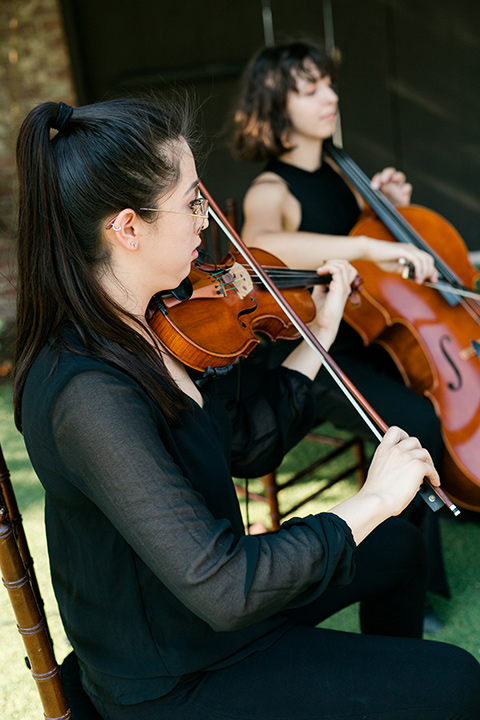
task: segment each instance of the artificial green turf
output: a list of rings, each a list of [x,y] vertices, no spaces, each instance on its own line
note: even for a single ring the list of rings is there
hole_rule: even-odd
[[[432,600],[445,628],[434,639],[454,643],[463,647],[480,659],[480,520],[463,517],[459,519],[450,518],[447,510],[441,510],[441,528],[446,562],[452,593],[450,601],[435,595]],[[9,385],[5,383],[0,389],[0,440],[11,474],[17,498],[24,520],[25,529],[44,601],[58,663],[70,652],[60,620],[49,578],[43,521],[43,493],[27,458],[22,437],[14,428]],[[0,622],[2,626],[2,651],[0,655],[0,717],[10,720],[41,720],[43,713],[34,682],[25,665],[23,644],[18,632],[7,592],[0,589]],[[340,482],[319,499],[300,509],[302,514],[327,510],[357,489],[353,479]],[[319,451],[318,446],[304,440],[287,457],[279,471],[279,479],[285,479],[309,458],[313,460]],[[358,632],[357,609],[354,605],[325,622],[323,626]],[[319,478],[301,483],[285,492],[284,502],[292,503],[318,486]],[[250,520],[268,522],[268,509],[264,503],[250,502]],[[251,490],[262,490],[261,482],[257,480],[250,483]],[[337,461],[335,469],[319,472],[319,477],[339,470]]]

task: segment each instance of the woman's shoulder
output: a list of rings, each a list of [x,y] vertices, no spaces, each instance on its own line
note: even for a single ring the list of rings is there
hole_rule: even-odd
[[[245,202],[284,202],[287,198],[291,196],[289,186],[286,180],[276,173],[270,170],[266,170],[261,173],[252,181],[245,194]]]
[[[40,393],[46,402],[53,403],[62,390],[74,379],[87,374],[105,377],[114,376],[118,381],[128,384],[134,383],[134,379],[123,369],[102,358],[81,350],[78,346],[65,342],[49,340],[42,349],[32,364],[28,373],[24,390],[24,400],[37,401]]]
[[[264,184],[272,184],[279,185],[285,188],[288,188],[288,184],[286,180],[273,170],[269,169],[266,169],[256,177],[251,183],[250,187],[259,185]]]
[[[272,170],[266,169],[251,184],[244,198],[244,219],[243,234],[245,243],[255,245],[257,236],[265,232],[277,232],[286,229],[294,230],[298,228],[301,218],[301,209],[298,201],[286,180]]]

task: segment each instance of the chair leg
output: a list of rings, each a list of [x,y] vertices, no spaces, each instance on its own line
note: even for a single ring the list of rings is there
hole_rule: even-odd
[[[279,509],[278,496],[279,489],[276,480],[276,470],[261,477],[261,479],[264,485],[269,508],[272,528],[272,530],[278,530],[280,527],[281,514]]]
[[[304,440],[317,443],[332,448],[326,454],[302,468],[292,475],[289,480],[282,483],[277,482],[277,470],[260,477],[264,488],[263,495],[248,491],[249,498],[268,504],[272,530],[278,530],[282,519],[315,498],[341,480],[354,473],[359,487],[366,481],[366,456],[364,442],[362,438],[355,436],[345,439],[315,431],[306,435]],[[310,475],[314,474],[319,468],[330,463],[337,458],[342,456],[346,458],[339,472],[333,475],[329,472],[330,480],[323,483],[321,487],[284,511],[280,512],[279,501],[280,492],[289,488]],[[246,489],[237,485],[235,486],[239,494],[247,495]],[[352,449],[354,462],[347,462],[348,457],[346,453]]]
[[[285,515],[297,510],[301,506],[315,498],[354,471],[357,482],[360,488],[366,480],[366,458],[363,439],[356,437],[351,437],[348,441],[327,435],[313,432],[307,435],[305,439],[323,445],[332,446],[336,448],[323,457],[301,469],[289,480],[281,485],[277,483],[276,470],[261,477],[265,492],[265,497],[262,501],[267,501],[269,506],[272,530],[279,530],[280,522]],[[354,452],[354,464],[346,467],[321,488],[291,507],[286,512],[282,513],[279,508],[279,495],[282,490],[292,486],[305,477],[313,473],[320,467],[329,463],[335,458],[343,454],[350,449]]]
[[[353,447],[357,469],[356,470],[356,477],[358,486],[362,487],[366,479],[367,473],[367,466],[364,443],[362,439],[358,438],[354,444]]]
[[[53,645],[46,618],[44,605],[38,584],[34,567],[34,563],[29,548],[23,525],[22,516],[19,509],[11,480],[11,476],[6,463],[2,448],[0,446],[0,498],[5,506],[8,514],[8,519],[13,529],[17,545],[24,565],[27,571],[31,586],[37,603],[45,621],[45,627],[53,647]]]

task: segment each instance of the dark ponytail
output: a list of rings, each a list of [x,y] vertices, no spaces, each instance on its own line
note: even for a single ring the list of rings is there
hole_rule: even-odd
[[[17,159],[19,178],[17,330],[14,378],[15,423],[21,431],[21,396],[29,368],[46,342],[51,340],[60,346],[63,341],[60,329],[67,323],[73,325],[82,341],[85,353],[92,353],[132,373],[171,421],[177,423],[188,401],[173,382],[154,349],[126,320],[136,320],[108,298],[97,279],[101,266],[109,262],[109,249],[102,236],[106,220],[128,206],[147,221],[152,220],[140,207],[152,207],[158,196],[175,186],[179,179],[179,159],[174,147],[183,138],[190,144],[190,114],[186,104],[124,98],[72,109],[62,103],[46,102],[32,110],[21,125],[17,146]],[[53,137],[51,128],[59,128]]]

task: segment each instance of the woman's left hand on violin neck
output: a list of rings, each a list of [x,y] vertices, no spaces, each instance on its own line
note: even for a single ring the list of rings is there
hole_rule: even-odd
[[[316,308],[316,315],[309,328],[315,333],[324,348],[328,349],[335,339],[344,310],[346,302],[352,291],[352,285],[357,275],[357,271],[351,264],[344,260],[330,260],[316,270],[319,275],[331,274],[332,278],[329,284],[315,286],[312,295]]]
[[[330,260],[317,269],[318,275],[331,274],[332,278],[329,285],[321,285],[315,286],[312,295],[316,308],[316,315],[309,327],[324,349],[328,350],[336,337],[343,314],[346,302],[352,291],[351,287],[357,275],[356,269],[345,260]],[[312,379],[317,375],[322,363],[317,353],[313,352],[306,341],[303,341],[286,359],[282,365],[301,372]]]

